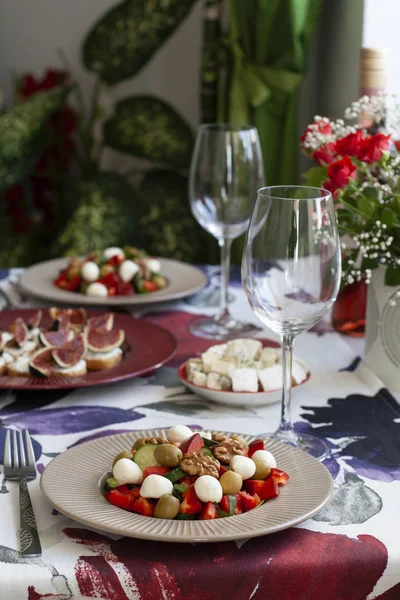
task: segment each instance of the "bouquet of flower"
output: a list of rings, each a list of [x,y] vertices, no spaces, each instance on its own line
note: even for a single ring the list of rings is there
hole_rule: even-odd
[[[309,185],[322,187],[332,192],[337,210],[338,224],[341,234],[347,234],[342,244],[343,256],[343,283],[347,285],[363,278],[369,283],[372,270],[381,264],[386,266],[385,283],[393,286],[400,285],[400,156],[390,134],[382,131],[371,136],[365,129],[347,123],[343,120],[330,121],[327,117],[316,116],[301,138],[302,149],[319,164],[303,174]],[[345,112],[346,122],[355,119],[367,114],[378,123],[383,121],[386,108],[386,99],[384,94],[373,98],[365,97],[350,106]],[[392,125],[400,121],[400,107],[396,106]]]

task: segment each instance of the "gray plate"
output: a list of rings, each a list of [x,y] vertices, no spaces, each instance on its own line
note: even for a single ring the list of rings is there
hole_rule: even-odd
[[[274,440],[265,439],[265,448],[274,454],[278,467],[289,473],[290,479],[286,486],[281,487],[281,495],[259,507],[244,514],[208,521],[174,521],[145,517],[120,509],[108,503],[101,494],[100,485],[105,473],[110,470],[114,457],[123,450],[130,449],[137,438],[165,435],[165,429],[151,429],[115,435],[87,442],[64,452],[50,462],[41,477],[41,490],[50,504],[63,514],[89,527],[124,536],[167,542],[213,542],[247,538],[269,534],[286,529],[310,518],[320,511],[330,498],[333,490],[333,481],[329,472],[319,461],[304,452]],[[242,435],[250,442],[256,436]]]
[[[54,286],[53,282],[57,277],[60,270],[66,267],[68,260],[64,258],[46,261],[33,266],[26,269],[20,278],[19,283],[23,292],[30,295],[55,303],[62,304],[86,306],[124,306],[150,304],[174,300],[193,294],[205,286],[207,282],[207,277],[201,270],[188,264],[170,259],[160,258],[162,275],[166,277],[169,283],[167,287],[162,290],[148,294],[140,294],[129,296],[122,296],[103,298],[92,297],[87,295],[63,290]]]

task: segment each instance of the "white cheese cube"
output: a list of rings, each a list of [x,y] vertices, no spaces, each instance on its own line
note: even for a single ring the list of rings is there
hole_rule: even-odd
[[[203,365],[202,360],[198,359],[189,359],[186,364],[186,374],[189,381],[192,382],[195,374],[198,371],[202,371]]]
[[[230,375],[232,379],[232,387],[233,391],[238,392],[258,392],[258,380],[257,373],[254,369],[248,368],[235,368],[231,370]]]
[[[260,341],[252,339],[239,339],[235,340],[232,340],[227,343],[228,347],[223,357],[233,356],[242,363],[244,362],[248,362],[257,358],[260,356],[262,349],[262,344]]]
[[[230,378],[225,376],[221,376],[220,381],[222,390],[231,390],[232,388],[232,382]]]
[[[198,386],[205,387],[207,386],[207,375],[204,373],[200,371],[195,371],[193,375],[193,379],[191,380],[193,384]]]
[[[292,383],[295,384],[299,384],[303,382],[307,377],[307,373],[306,369],[303,364],[295,360],[293,360],[292,367]]]
[[[264,363],[265,367],[269,366],[273,366],[278,361],[280,356],[281,356],[282,351],[277,348],[273,348],[267,347],[262,350],[260,358],[263,363]]]
[[[207,379],[207,388],[217,390],[222,390],[221,377],[218,373],[212,372],[208,374]]]
[[[224,343],[225,344],[220,344],[212,346],[209,348],[208,348],[207,352],[210,352],[215,354],[219,356],[220,357],[222,357],[226,350],[227,350],[228,344]]]
[[[283,378],[283,370],[281,364],[277,364],[271,367],[267,367],[257,373],[262,387],[264,391],[278,390],[282,388]]]
[[[202,354],[203,365],[203,369],[205,373],[214,372],[224,375],[228,375],[230,370],[235,364],[233,357],[231,357],[227,360],[219,358],[217,354],[207,352]]]

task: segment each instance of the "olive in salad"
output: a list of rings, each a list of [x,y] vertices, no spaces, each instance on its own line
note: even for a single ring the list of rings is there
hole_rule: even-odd
[[[73,257],[65,269],[62,269],[57,277],[53,282],[55,286],[65,290],[84,294],[95,297],[122,296],[137,294],[147,294],[163,289],[168,285],[168,280],[161,274],[161,265],[159,259],[148,256],[145,251],[132,246],[125,246],[124,248],[110,247],[102,251],[94,251],[85,258]]]
[[[112,505],[143,516],[173,520],[207,520],[229,517],[249,511],[280,495],[280,487],[288,483],[289,475],[277,467],[275,458],[264,446],[264,441],[258,438],[248,443],[241,435],[228,436],[222,433],[194,432],[184,425],[170,427],[165,437],[139,438],[132,447],[121,452],[114,458],[111,475],[105,480],[104,497]]]

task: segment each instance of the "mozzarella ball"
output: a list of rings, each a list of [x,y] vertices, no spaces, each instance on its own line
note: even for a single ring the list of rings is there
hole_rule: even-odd
[[[126,260],[121,263],[119,270],[119,275],[122,281],[126,282],[130,282],[135,275],[139,272],[139,267],[134,261],[130,260]]]
[[[119,485],[128,484],[140,484],[143,480],[143,475],[142,471],[138,465],[129,458],[122,458],[116,462],[113,468],[113,474],[114,478],[118,481]]]
[[[97,282],[88,285],[86,292],[87,295],[97,297],[104,297],[108,296],[108,291],[106,287],[106,286],[101,283]]]
[[[212,435],[211,432],[209,432],[201,431],[200,433],[201,437],[206,439],[210,440],[212,439]]]
[[[147,498],[152,498],[157,499],[166,494],[172,494],[173,488],[173,483],[168,479],[160,475],[155,474],[151,474],[145,478],[141,487],[140,492],[140,496]]]
[[[148,268],[154,273],[160,273],[161,269],[161,264],[159,260],[155,258],[148,258],[146,261]]]
[[[119,256],[123,259],[125,255],[124,252],[121,248],[117,247],[110,247],[105,250],[104,251],[103,256],[108,260],[114,257],[115,256]]]
[[[215,478],[209,475],[203,475],[198,478],[195,483],[194,486],[196,494],[199,500],[203,502],[215,502],[217,503],[221,501],[223,494],[222,486],[219,481]]]
[[[276,461],[273,455],[269,451],[265,450],[257,450],[252,456],[253,461],[254,460],[258,460],[260,461],[267,462],[271,468],[276,468]]]
[[[167,437],[168,441],[172,443],[177,442],[182,442],[193,434],[192,430],[188,427],[184,425],[177,425],[170,428],[167,433]]]
[[[88,283],[95,282],[98,278],[100,273],[100,269],[96,263],[92,261],[89,261],[84,263],[81,269],[81,276],[84,281]]]
[[[256,470],[256,466],[253,460],[247,457],[239,455],[234,455],[230,461],[229,465],[232,470],[237,473],[241,475],[243,480],[251,478],[254,474]]]

